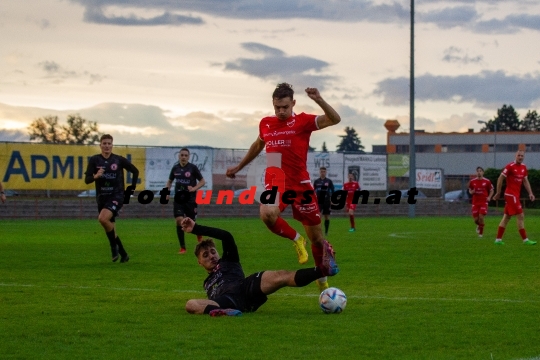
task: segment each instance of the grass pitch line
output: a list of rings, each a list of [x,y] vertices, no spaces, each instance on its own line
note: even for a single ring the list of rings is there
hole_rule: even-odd
[[[421,301],[474,302],[514,303],[540,303],[540,301],[532,300],[497,299],[463,298],[439,298],[417,297],[398,297],[376,296],[347,295],[347,298],[351,299],[368,299],[379,300],[402,301]],[[194,290],[165,290],[141,288],[126,288],[112,287],[90,286],[50,285],[49,288],[61,288],[65,289],[69,288],[74,289],[84,289],[95,290],[93,289],[120,291],[151,292],[193,293],[204,294],[204,291]],[[318,297],[320,294],[293,294],[281,292],[279,293],[272,294],[272,297]],[[12,284],[0,283],[0,286],[9,287],[29,287],[44,288],[43,286],[30,284]]]

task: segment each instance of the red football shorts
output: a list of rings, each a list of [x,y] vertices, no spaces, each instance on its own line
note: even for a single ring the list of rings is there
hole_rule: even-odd
[[[504,213],[509,216],[518,215],[522,213],[523,213],[523,211],[521,203],[518,197],[517,197],[513,195],[505,194],[505,204]]]
[[[321,224],[321,218],[317,202],[318,202],[313,186],[309,181],[305,183],[298,184],[293,188],[286,188],[285,191],[293,190],[296,194],[292,208],[293,218],[298,221],[307,226],[315,226]],[[283,203],[282,198],[283,193],[280,193],[279,206],[280,211],[282,212],[290,205]],[[305,191],[310,191],[309,195],[310,201],[304,204],[301,202],[306,200],[306,196],[304,194]],[[270,205],[260,205],[263,206],[272,206]]]
[[[487,213],[487,204],[473,204],[472,207],[472,215],[473,217],[477,217],[479,214],[486,215]]]

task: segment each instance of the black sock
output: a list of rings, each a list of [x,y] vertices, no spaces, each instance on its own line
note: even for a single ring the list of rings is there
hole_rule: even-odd
[[[210,312],[211,311],[216,309],[220,309],[220,307],[219,306],[211,305],[207,305],[204,310],[204,314],[209,314]]]
[[[183,231],[181,226],[177,226],[177,234],[181,249],[185,249],[184,231]]]
[[[330,220],[325,220],[324,224],[325,228],[325,233],[327,234],[328,232]]]
[[[294,280],[296,284],[297,287],[301,287],[305,286],[322,277],[324,277],[320,268],[318,267],[314,267],[316,268],[310,268],[297,270],[295,274]]]
[[[117,236],[115,240],[116,240],[116,243],[118,246],[119,253],[123,258],[127,256],[127,252],[125,250],[121,241],[119,237]]]
[[[116,249],[115,232],[114,228],[112,231],[106,232],[106,235],[109,241],[111,249],[113,252],[114,253]]]

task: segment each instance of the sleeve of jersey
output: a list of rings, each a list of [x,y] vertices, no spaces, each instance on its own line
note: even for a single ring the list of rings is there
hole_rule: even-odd
[[[94,176],[94,170],[95,166],[94,163],[94,159],[95,158],[91,157],[88,163],[87,168],[85,174],[85,183],[88,184],[89,184],[95,181]]]
[[[135,188],[136,186],[139,174],[139,169],[125,158],[123,156],[121,162],[122,160],[123,166],[124,168],[129,171],[133,174],[132,179],[132,187]]]
[[[199,181],[200,181],[204,178],[203,177],[199,169],[197,169],[199,168],[195,166],[196,171],[195,178]]]
[[[222,245],[223,249],[222,259],[227,261],[234,262],[239,262],[239,256],[237,247],[232,234],[227,231],[217,228],[195,224],[192,233],[196,235],[207,236],[217,239],[222,241]]]
[[[315,131],[319,130],[319,128],[317,122],[318,115],[308,114],[302,113],[303,128],[307,131]]]

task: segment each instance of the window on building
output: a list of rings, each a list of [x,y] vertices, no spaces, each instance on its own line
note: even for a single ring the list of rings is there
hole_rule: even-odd
[[[526,151],[529,152],[540,152],[540,144],[526,144]]]
[[[499,152],[515,152],[519,149],[519,145],[517,144],[497,144],[496,147],[496,151]]]
[[[401,154],[408,154],[409,152],[409,145],[396,145],[396,153]]]
[[[458,153],[465,152],[469,153],[470,152],[482,152],[482,145],[480,144],[475,144],[471,145],[442,145],[441,152]]]

